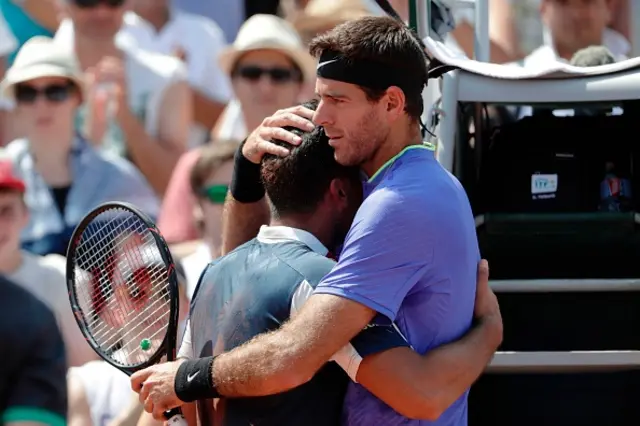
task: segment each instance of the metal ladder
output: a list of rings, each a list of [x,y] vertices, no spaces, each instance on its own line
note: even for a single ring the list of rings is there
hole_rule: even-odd
[[[487,373],[534,373],[586,372],[640,369],[640,350],[614,350],[609,351],[530,352],[497,352],[487,369]],[[506,293],[521,292],[573,292],[580,293],[587,292],[624,291],[631,292],[640,291],[640,279],[607,280],[581,279],[577,280],[491,280],[490,285],[498,295]],[[475,8],[475,59],[481,61],[489,61],[489,0],[456,0],[456,5]],[[427,37],[430,31],[430,1],[409,0],[413,19],[411,24],[422,38]],[[458,70],[443,75],[444,84],[443,91],[451,91],[443,97],[443,110],[455,111],[459,99],[457,95],[459,88],[457,82]],[[637,54],[640,49],[640,1],[632,1],[634,47]],[[448,123],[442,129],[441,137],[453,140],[455,132],[455,120],[448,116]],[[451,170],[453,163],[453,152],[439,153],[439,160],[444,160],[444,166]],[[482,216],[476,219],[482,221]],[[640,218],[635,220],[640,224]]]

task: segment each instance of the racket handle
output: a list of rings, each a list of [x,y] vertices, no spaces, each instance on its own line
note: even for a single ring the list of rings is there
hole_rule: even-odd
[[[187,422],[182,414],[175,414],[167,421],[167,425],[172,426],[187,426]]]
[[[172,426],[187,426],[187,422],[181,412],[180,408],[176,408],[165,413],[165,417],[168,418],[167,425]]]

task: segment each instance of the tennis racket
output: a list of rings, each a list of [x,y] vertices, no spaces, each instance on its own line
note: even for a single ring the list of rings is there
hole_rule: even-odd
[[[179,297],[177,277],[172,258],[166,243],[150,218],[133,206],[125,203],[111,202],[99,206],[84,217],[73,233],[67,252],[67,282],[70,301],[77,323],[88,342],[97,354],[107,362],[130,376],[135,372],[157,363],[166,355],[168,361],[175,360],[178,318],[179,314]],[[183,426],[187,424],[179,409],[175,409],[164,414],[171,425]]]

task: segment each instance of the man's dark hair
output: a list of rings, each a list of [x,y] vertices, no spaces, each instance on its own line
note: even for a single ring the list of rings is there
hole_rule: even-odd
[[[410,87],[423,87],[427,82],[428,67],[424,44],[416,34],[402,23],[389,17],[365,17],[360,19],[349,21],[335,27],[330,31],[313,39],[310,44],[309,51],[313,56],[318,57],[325,51],[334,51],[348,60],[360,60],[375,61],[387,66],[396,68],[405,71],[407,82],[415,83]],[[405,112],[414,119],[419,119],[423,111],[422,92],[418,90],[411,93],[404,93],[406,99]],[[376,102],[384,95],[385,90],[378,90],[360,86],[365,93],[369,101]]]
[[[272,213],[276,218],[288,214],[312,213],[324,197],[332,180],[340,177],[358,179],[360,170],[356,167],[348,167],[338,164],[334,157],[334,150],[330,147],[328,138],[321,127],[316,127],[312,132],[304,132],[296,128],[286,127],[285,129],[301,137],[303,141],[296,147],[282,141],[273,142],[290,150],[290,154],[286,158],[268,154],[263,157],[261,165],[261,177],[268,197],[272,206]],[[303,104],[307,108],[315,110],[318,104],[317,99]]]

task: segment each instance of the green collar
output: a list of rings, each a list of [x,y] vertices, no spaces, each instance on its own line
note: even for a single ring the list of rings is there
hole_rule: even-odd
[[[401,151],[386,162],[367,180],[367,183],[371,183],[375,179],[386,169],[392,164],[399,158],[409,151],[415,149],[425,149],[431,151],[435,151],[435,145],[428,142],[424,142],[423,144],[419,145],[411,145],[406,147]]]

